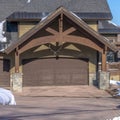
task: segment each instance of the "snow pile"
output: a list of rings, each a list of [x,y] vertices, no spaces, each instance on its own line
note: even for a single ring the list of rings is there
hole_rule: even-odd
[[[14,96],[11,91],[1,88],[0,89],[0,104],[3,105],[16,105],[15,99]]]
[[[6,42],[7,40],[5,36],[4,35],[5,32],[3,30],[3,26],[5,22],[5,20],[1,22],[0,23],[0,42]]]
[[[120,120],[120,116],[118,117],[114,117],[113,120]]]
[[[120,96],[120,81],[112,80],[110,80],[110,85],[115,85],[117,87],[111,91],[115,92],[114,93],[113,96],[115,97]]]
[[[112,80],[110,80],[110,84],[116,85],[120,86],[120,81]]]

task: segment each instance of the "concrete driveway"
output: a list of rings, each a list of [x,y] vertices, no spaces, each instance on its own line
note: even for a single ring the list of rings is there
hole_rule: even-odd
[[[116,117],[120,116],[120,99],[116,99],[109,96],[100,97],[96,97],[92,96],[93,97],[88,97],[70,96],[63,96],[65,97],[59,96],[55,97],[47,96],[45,97],[37,96],[32,97],[34,96],[25,95],[27,96],[19,95],[15,95],[16,101],[17,101],[17,105],[15,106],[0,106],[0,120],[113,120],[114,117]]]

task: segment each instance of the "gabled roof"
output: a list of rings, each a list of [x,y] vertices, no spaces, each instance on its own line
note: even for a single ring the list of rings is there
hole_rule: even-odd
[[[59,15],[62,14],[69,18],[70,19],[76,24],[92,36],[97,40],[104,44],[105,45],[109,48],[114,51],[117,51],[117,49],[114,45],[110,44],[106,38],[100,35],[86,24],[85,22],[73,13],[69,11],[62,7],[61,7],[59,8],[55,11],[47,16],[44,20],[39,22],[36,26],[25,34],[18,40],[8,47],[8,48],[4,51],[8,54],[14,50],[15,50],[16,46],[17,47],[27,40],[40,30],[53,20]]]
[[[20,10],[20,7],[22,9],[23,8],[25,3],[26,3],[26,0],[0,0],[0,21],[1,21],[5,20],[8,16],[15,12]]]
[[[120,34],[120,26],[118,26],[111,21],[99,21],[98,26],[99,30],[98,28],[99,32],[99,33],[104,34]]]
[[[19,11],[24,12],[49,12],[49,13],[53,11],[60,6],[62,6],[66,8],[68,10],[73,12],[88,13],[109,13],[110,11],[110,10],[106,1],[107,0],[51,0],[53,1],[49,0],[31,0],[31,2],[24,7],[24,8]]]
[[[0,21],[8,17],[8,16],[15,18],[12,16],[14,15],[10,16],[10,15],[14,13],[15,11],[15,17],[16,13],[26,14],[26,17],[30,12],[31,14],[36,13],[42,14],[46,13],[50,13],[55,10],[60,6],[62,6],[71,11],[77,14],[79,17],[87,19],[111,19],[112,17],[109,7],[106,0],[32,0],[28,3],[27,1],[29,0],[0,0],[0,13],[3,13],[1,14],[0,15]]]

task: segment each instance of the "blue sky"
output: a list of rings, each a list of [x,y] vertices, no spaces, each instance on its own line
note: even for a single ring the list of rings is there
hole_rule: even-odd
[[[118,25],[120,26],[120,0],[107,0],[112,13],[113,17],[112,21]]]

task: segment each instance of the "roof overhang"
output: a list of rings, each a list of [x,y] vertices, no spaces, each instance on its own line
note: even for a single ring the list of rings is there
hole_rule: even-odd
[[[61,14],[65,15],[67,17],[80,27],[83,29],[97,40],[113,51],[115,51],[116,53],[117,49],[116,46],[108,42],[107,38],[106,38],[102,36],[97,32],[95,31],[91,28],[81,19],[75,14],[74,13],[69,11],[62,7],[59,8],[55,11],[47,16],[44,20],[40,21],[35,27],[26,33],[20,38],[18,39],[20,40],[17,40],[6,49],[5,52],[6,53],[8,54],[14,50],[23,43],[31,37],[40,30],[48,24],[58,16]]]

